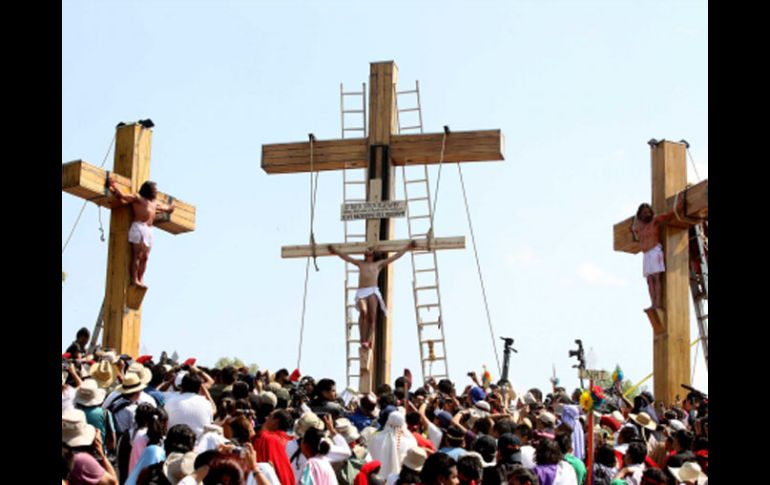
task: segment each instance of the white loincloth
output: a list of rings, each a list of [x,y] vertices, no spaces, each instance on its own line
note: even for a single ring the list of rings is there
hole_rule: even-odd
[[[128,241],[135,244],[142,243],[148,248],[152,247],[152,228],[147,224],[142,222],[134,221],[131,226],[128,235]]]
[[[379,301],[380,307],[384,315],[387,316],[387,310],[382,296],[380,291],[378,287],[374,286],[373,287],[359,288],[356,292],[355,299],[356,303],[358,300],[366,298],[372,294],[376,295]]]
[[[644,253],[643,258],[643,276],[646,277],[653,274],[665,272],[664,255],[662,250],[662,246],[659,242],[655,247]]]

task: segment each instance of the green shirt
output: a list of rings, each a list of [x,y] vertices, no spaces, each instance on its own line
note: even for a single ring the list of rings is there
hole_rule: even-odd
[[[568,462],[575,469],[577,476],[577,481],[578,485],[582,484],[587,472],[585,464],[578,458],[571,454],[564,454],[564,460]]]

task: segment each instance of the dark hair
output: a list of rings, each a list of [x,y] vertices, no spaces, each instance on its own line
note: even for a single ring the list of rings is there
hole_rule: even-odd
[[[157,194],[157,187],[155,182],[149,181],[145,181],[142,185],[138,193],[144,198],[151,201],[155,199]]]
[[[421,421],[421,417],[419,413],[413,411],[406,414],[406,422],[408,426],[415,426],[419,425]]]
[[[323,440],[324,436],[324,432],[313,427],[310,427],[305,433],[302,439],[302,443],[306,444],[314,453],[316,455],[326,455],[330,449],[329,443]]]
[[[618,442],[621,442],[621,438],[623,443],[629,443],[631,440],[640,436],[638,431],[636,427],[630,426],[623,426],[620,430],[618,436]]]
[[[403,464],[395,485],[417,484],[421,483],[420,473],[410,468]]]
[[[209,463],[209,470],[203,481],[204,485],[217,485],[227,483],[230,485],[241,485],[245,483],[244,461],[238,456],[233,454],[219,453],[213,457]]]
[[[76,335],[76,338],[85,337],[90,337],[90,333],[88,329],[86,327],[82,327],[84,328],[79,329]]]
[[[238,381],[233,384],[232,389],[233,397],[236,399],[247,399],[249,394],[249,387],[247,383],[242,381]]]
[[[572,442],[572,438],[573,428],[569,424],[565,423],[561,423],[555,430],[555,439],[559,446],[563,454],[567,454],[573,446]]]
[[[391,392],[388,393],[385,393],[380,395],[378,400],[378,404],[380,409],[384,409],[389,406],[397,406],[397,399],[395,395]]]
[[[696,438],[695,439],[693,443],[692,450],[693,451],[708,450],[708,438],[704,436],[700,436]]]
[[[509,484],[513,484],[515,480],[524,483],[529,482],[533,485],[540,485],[539,479],[536,474],[532,471],[523,467],[515,467],[508,474],[507,479]]]
[[[683,429],[676,432],[674,436],[674,440],[679,446],[683,450],[691,450],[693,441],[694,438],[692,433]]]
[[[518,435],[520,438],[525,439],[529,441],[532,440],[533,431],[528,425],[524,424],[519,424],[515,429],[514,433]]]
[[[435,485],[438,481],[439,477],[448,478],[451,474],[451,468],[457,466],[455,460],[450,456],[441,452],[437,452],[430,455],[426,460],[420,473],[420,476],[424,485]]]
[[[438,383],[437,387],[438,387],[439,391],[445,394],[454,395],[455,387],[451,380],[447,379],[441,379]]]
[[[478,452],[486,462],[493,462],[495,459],[497,451],[497,445],[495,439],[486,435],[481,435],[473,442],[472,450]]]
[[[150,368],[152,375],[152,377],[147,386],[155,387],[159,386],[163,382],[164,382],[167,376],[167,371],[163,365],[158,364]]]
[[[488,435],[492,426],[491,420],[485,416],[484,418],[480,418],[476,420],[473,427],[475,432],[478,434]]]
[[[196,435],[194,431],[186,424],[177,424],[169,429],[164,442],[164,449],[167,456],[174,452],[185,453],[191,451],[195,445]]]
[[[386,383],[383,383],[376,388],[376,392],[374,393],[378,396],[380,396],[383,394],[390,393],[394,392],[391,386]]]
[[[284,409],[278,409],[273,414],[274,419],[276,419],[278,424],[278,429],[282,431],[288,431],[292,426],[294,420],[293,419],[290,412]]]
[[[636,217],[639,218],[641,217],[641,213],[644,209],[648,209],[652,212],[654,213],[652,206],[648,203],[643,203],[639,205],[639,206],[636,213]]]
[[[277,371],[275,375],[275,380],[277,381],[279,378],[288,377],[290,374],[287,369],[283,368]]]
[[[511,419],[507,418],[503,418],[496,421],[492,428],[499,436],[506,433],[513,433],[515,428],[515,422]]]
[[[642,477],[641,484],[645,484],[645,478],[652,480],[656,482],[661,485],[669,483],[668,478],[663,470],[658,468],[647,468],[643,473]]]
[[[563,459],[563,454],[558,444],[553,440],[546,438],[542,438],[537,446],[535,454],[535,460],[537,464],[542,465],[558,464]]]
[[[362,409],[368,413],[372,413],[378,404],[375,402],[371,402],[368,398],[364,397],[362,397],[359,401],[359,405]]]
[[[611,445],[607,444],[603,444],[596,449],[595,456],[596,463],[612,468],[617,467],[617,458],[615,454],[614,449]]]
[[[647,448],[645,444],[637,441],[632,441],[629,445],[627,449],[626,454],[632,464],[640,464],[644,462],[647,455]]]
[[[447,430],[444,434],[444,438],[449,445],[456,446],[462,446],[464,442],[465,437],[465,433],[457,425],[451,424],[447,429]]]
[[[202,452],[197,455],[194,461],[194,468],[197,469],[201,468],[201,467],[209,464],[212,460],[212,459],[218,455],[218,452],[215,450],[207,450]]]
[[[542,403],[543,399],[543,394],[541,390],[537,388],[532,388],[527,391],[527,392],[531,393],[535,398],[538,402]]]
[[[400,376],[395,380],[394,387],[397,388],[401,388],[405,389],[406,387],[406,380],[404,376]]]
[[[234,383],[236,379],[236,370],[234,366],[227,366],[221,370],[221,377],[223,384],[230,385]]]
[[[149,422],[152,418],[155,408],[155,407],[150,404],[146,403],[139,403],[136,409],[134,417],[135,424],[136,429],[147,427]]]
[[[241,415],[234,417],[230,422],[231,434],[231,439],[241,445],[249,442],[250,434],[249,430],[250,420],[247,416]]]
[[[147,428],[148,445],[157,445],[162,441],[165,434],[168,422],[168,414],[161,406],[153,408],[151,416],[148,421]]]
[[[314,388],[313,395],[316,399],[324,399],[322,395],[324,392],[328,392],[335,388],[336,384],[334,380],[326,378],[323,378],[317,382]]]
[[[483,465],[478,456],[467,454],[459,457],[456,464],[458,475],[462,476],[464,481],[472,481],[479,482],[483,475]]]
[[[183,376],[181,384],[181,393],[191,393],[195,394],[199,393],[202,382],[200,378],[196,375],[188,373]]]

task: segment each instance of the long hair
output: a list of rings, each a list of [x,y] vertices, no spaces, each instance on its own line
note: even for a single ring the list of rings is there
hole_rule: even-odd
[[[642,203],[638,208],[636,214],[637,219],[641,218],[641,213],[645,208],[650,210],[654,215],[654,212],[651,205],[647,203]]]
[[[159,408],[154,408],[147,422],[147,431],[148,445],[158,445],[162,440],[165,435],[168,422],[168,414],[163,408],[157,407]]]

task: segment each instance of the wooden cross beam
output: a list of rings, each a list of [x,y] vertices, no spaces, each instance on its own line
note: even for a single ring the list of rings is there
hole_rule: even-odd
[[[679,220],[675,217],[672,221],[661,228],[661,237],[664,250],[666,270],[664,274],[662,295],[663,309],[647,312],[654,332],[654,397],[668,405],[673,403],[676,395],[682,393],[681,384],[690,384],[689,249],[689,227],[708,217],[708,181],[704,180],[697,185],[687,188],[686,179],[686,145],[664,140],[651,146],[652,170],[652,207],[656,215],[674,210],[675,201],[685,200],[685,205]],[[641,250],[631,231],[633,216],[613,226],[614,250],[635,254]]]
[[[109,191],[107,185],[108,177],[112,177],[123,194],[136,193],[149,176],[152,130],[137,123],[119,126],[117,130],[113,174],[81,160],[62,164],[62,190],[111,210],[110,233],[105,298],[103,347],[134,356],[138,355],[141,324],[141,302],[146,290],[131,285],[131,246],[128,240],[128,232],[133,219],[131,206],[121,205]],[[195,227],[195,207],[172,196],[158,192],[158,200],[162,203],[175,203],[176,208],[172,214],[158,214],[153,225],[160,229],[175,235],[193,231]]]
[[[313,170],[320,171],[362,168],[367,170],[367,202],[395,200],[394,166],[439,163],[444,134],[399,135],[395,95],[398,78],[398,69],[393,61],[370,63],[369,120],[368,138],[313,141]],[[457,162],[503,160],[503,136],[499,130],[453,132],[447,135],[443,163]],[[261,167],[269,174],[310,172],[310,142],[267,144],[262,146]],[[392,321],[379,312],[374,344],[374,371],[371,375],[363,369],[359,379],[361,391],[368,391],[383,383],[390,383],[391,337]],[[367,220],[366,243],[334,244],[340,252],[359,253],[369,247],[377,246],[388,251],[405,246],[408,241],[392,241],[394,222],[392,218]],[[325,245],[307,246],[290,246],[282,248],[282,257],[301,257],[313,255],[320,256],[329,254]],[[387,267],[380,272],[379,287],[388,308],[388,315],[392,315],[392,270]],[[432,249],[464,248],[464,238],[434,238],[430,243]],[[418,248],[427,248],[428,241],[418,239]]]

